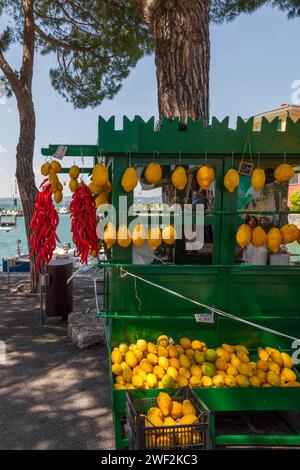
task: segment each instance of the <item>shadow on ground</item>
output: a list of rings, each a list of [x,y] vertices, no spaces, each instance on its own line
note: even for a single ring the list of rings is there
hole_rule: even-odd
[[[66,323],[58,319],[40,327],[39,320],[39,298],[35,296],[18,295],[6,296],[5,278],[3,273],[0,277],[0,339],[6,343],[6,364],[0,364],[0,426],[1,432],[0,449],[111,449],[114,445],[112,422],[109,379],[107,361],[106,346],[96,347],[80,351],[66,337]],[[75,311],[85,309],[87,305],[93,304],[93,295],[92,286],[88,278],[79,278],[75,281],[74,292],[74,303]]]

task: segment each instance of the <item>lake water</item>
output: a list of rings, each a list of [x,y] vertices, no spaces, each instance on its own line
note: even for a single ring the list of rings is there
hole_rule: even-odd
[[[28,253],[24,221],[24,217],[18,217],[16,226],[12,228],[10,232],[0,231],[0,272],[2,269],[2,258],[16,255],[17,251],[17,240],[20,239],[21,241],[21,253]],[[57,233],[61,243],[56,244],[61,248],[65,242],[70,242],[73,247],[71,228],[70,214],[66,214],[64,215],[59,215],[59,225],[57,231]]]

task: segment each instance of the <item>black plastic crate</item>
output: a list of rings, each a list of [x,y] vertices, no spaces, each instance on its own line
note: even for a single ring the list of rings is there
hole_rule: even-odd
[[[186,387],[168,392],[172,399],[181,403],[188,398],[195,408],[198,422],[186,425],[167,426],[159,427],[150,425],[150,420],[145,416],[139,415],[146,415],[148,411],[151,407],[157,407],[157,397],[145,398],[138,397],[138,392],[132,391],[126,393],[126,415],[129,443],[129,449],[141,450],[144,449],[167,450],[174,449],[207,450],[211,448],[210,434],[209,429],[209,410],[202,400],[195,394],[191,388]]]

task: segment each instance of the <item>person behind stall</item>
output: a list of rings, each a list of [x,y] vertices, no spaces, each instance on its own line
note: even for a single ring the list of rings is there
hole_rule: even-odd
[[[263,229],[267,234],[270,231],[271,227],[270,221],[268,217],[264,216],[262,217],[261,217],[259,221],[259,224]]]
[[[288,214],[280,214],[279,217],[279,221],[278,226],[279,228],[289,223],[288,218]],[[281,201],[281,211],[288,212],[290,212],[290,209],[288,205],[288,200],[287,198],[283,198]]]

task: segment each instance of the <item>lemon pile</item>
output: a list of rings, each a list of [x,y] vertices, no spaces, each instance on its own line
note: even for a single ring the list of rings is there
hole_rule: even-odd
[[[201,443],[202,437],[197,427],[191,428],[183,428],[183,427],[164,429],[163,427],[192,425],[200,422],[197,415],[196,409],[190,400],[186,399],[181,402],[176,399],[172,399],[169,394],[162,392],[158,395],[157,402],[157,407],[152,407],[148,410],[147,415],[139,415],[145,417],[145,425],[150,428],[145,434],[146,440],[146,447],[169,447],[175,444],[185,445]],[[155,432],[151,432],[151,426],[162,429],[156,429]]]
[[[259,361],[255,362],[250,359],[248,349],[243,345],[232,346],[226,343],[215,349],[209,349],[204,342],[187,338],[181,338],[179,344],[173,344],[166,335],[161,335],[155,344],[139,338],[136,343],[128,345],[123,342],[111,352],[112,371],[115,377],[114,389],[132,389],[175,388],[187,386],[196,387],[240,387],[299,386],[296,375],[292,369],[293,362],[290,356],[273,348],[258,348]]]
[[[61,172],[61,165],[58,161],[54,160],[50,161],[52,162],[46,162],[42,165],[40,170],[42,175],[46,177],[48,176],[49,178],[49,182],[51,186],[51,191],[53,195],[54,201],[58,204],[62,201],[63,197],[63,186],[59,180],[57,174]]]
[[[256,247],[260,247],[266,245],[271,253],[278,253],[280,250],[281,244],[288,244],[292,243],[296,241],[300,244],[300,231],[295,224],[286,224],[279,229],[277,228],[272,228],[267,234],[261,226],[256,227],[251,231],[249,226],[246,224],[242,224],[239,228],[236,235],[236,240],[238,244],[241,248],[246,248],[250,242]]]

